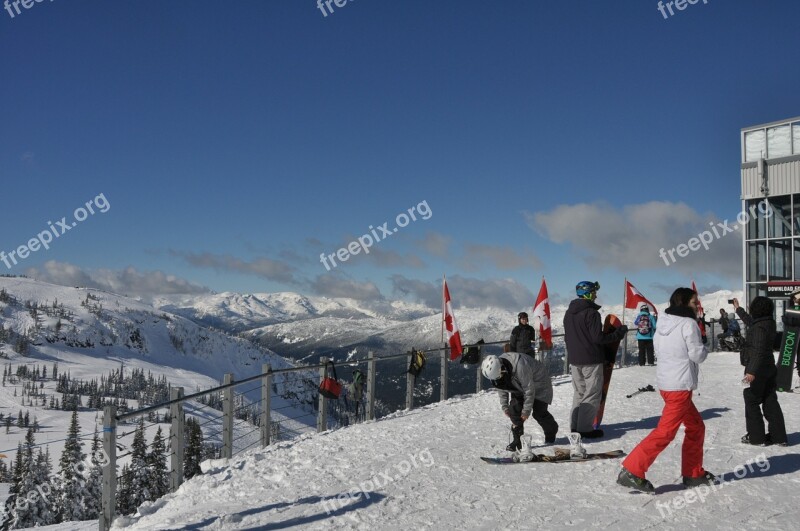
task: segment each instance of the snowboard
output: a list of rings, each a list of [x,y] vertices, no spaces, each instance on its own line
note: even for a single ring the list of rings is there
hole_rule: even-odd
[[[798,349],[798,343],[800,339],[800,311],[792,310],[786,310],[784,317],[784,329],[783,336],[780,348],[778,352],[776,382],[778,391],[783,392],[791,392],[792,388],[792,380]]]
[[[613,343],[603,345],[605,357],[605,362],[603,370],[603,383],[601,401],[593,423],[593,428],[598,429],[602,422],[606,400],[617,352],[621,341],[617,341]],[[603,333],[606,334],[612,332],[623,324],[615,314],[610,314],[605,317],[603,328]]]
[[[481,457],[482,461],[492,464],[504,465],[513,464],[522,464],[548,462],[554,463],[561,462],[580,462],[597,460],[618,458],[626,455],[622,450],[618,450],[588,454],[582,458],[570,458],[570,448],[555,448],[554,455],[535,454],[534,460],[530,461],[518,462],[514,461],[512,457]]]

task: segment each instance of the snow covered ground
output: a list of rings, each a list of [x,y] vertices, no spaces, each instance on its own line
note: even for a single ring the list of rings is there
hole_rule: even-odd
[[[179,491],[141,509],[138,517],[117,519],[115,528],[130,530],[181,529],[372,529],[376,528],[513,529],[621,528],[626,529],[791,529],[800,515],[796,496],[800,485],[800,433],[800,395],[780,394],[789,434],[790,447],[752,447],[738,441],[745,431],[738,356],[730,353],[712,353],[701,369],[701,384],[694,400],[706,421],[705,467],[725,481],[715,489],[685,491],[680,484],[680,445],[682,430],[651,468],[648,477],[657,487],[656,495],[635,494],[614,484],[621,460],[574,463],[536,463],[507,466],[490,465],[478,460],[481,455],[505,455],[509,427],[492,392],[450,399],[446,402],[392,415],[380,420],[281,443],[264,450],[251,450],[184,484]],[[657,423],[663,404],[658,393],[645,393],[629,399],[625,396],[655,381],[654,367],[634,367],[617,370],[612,380],[604,424],[606,437],[586,445],[591,451],[619,449],[629,452]],[[555,380],[555,397],[551,410],[562,428],[566,426],[573,391],[568,379]],[[543,435],[532,420],[526,426],[537,444],[543,444]],[[557,445],[567,446],[566,431],[560,430]],[[539,452],[552,452],[552,447],[542,447]]]

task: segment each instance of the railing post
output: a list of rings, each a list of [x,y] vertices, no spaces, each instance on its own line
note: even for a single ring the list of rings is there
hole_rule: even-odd
[[[623,350],[622,361],[623,363],[627,363],[628,348],[628,333],[626,333],[624,337],[623,344]]]
[[[233,437],[234,415],[234,401],[233,396],[234,390],[232,385],[223,389],[223,447],[222,458],[231,459],[233,452]],[[234,378],[232,373],[227,373],[224,377],[224,385],[233,384]]]
[[[711,351],[715,351],[715,343],[716,339],[715,328],[715,321],[712,317],[712,319],[710,323],[710,328],[711,338],[710,336],[711,344]]]
[[[108,462],[102,469],[102,511],[99,518],[99,527],[100,531],[106,531],[110,528],[115,516],[116,496],[116,489],[117,485],[116,474],[116,429],[117,425],[116,414],[117,407],[113,405],[104,406],[103,425],[103,446]]]
[[[327,430],[327,414],[328,410],[326,398],[319,392],[318,399],[318,406],[317,429],[318,432],[322,432]],[[328,357],[321,357],[319,362],[323,365],[320,369],[320,383],[322,383],[327,376],[327,363],[330,361]]]
[[[448,349],[446,345],[442,352],[441,357],[440,386],[440,401],[444,401],[447,400],[448,390]]]
[[[476,371],[476,393],[480,393],[481,392],[483,387],[482,380],[482,373],[481,369],[482,359],[481,357],[481,363],[478,363]]]
[[[262,400],[261,423],[261,442],[263,448],[270,444],[271,428],[271,397],[272,373],[270,364],[262,364],[262,371],[263,376],[262,381]]]
[[[184,419],[183,402],[179,402],[171,405],[170,409],[171,417],[171,435],[170,433],[171,458],[170,491],[174,492],[179,488],[182,483],[184,474]],[[170,400],[182,399],[184,395],[184,387],[176,387],[170,389]]]
[[[373,351],[368,351],[367,386],[366,420],[375,420],[375,395],[376,373],[376,359]]]
[[[409,410],[413,408],[413,394],[415,383],[416,378],[411,372],[407,372],[407,378],[406,401],[406,409]],[[408,356],[408,366],[410,366],[413,358],[414,353],[412,349]]]

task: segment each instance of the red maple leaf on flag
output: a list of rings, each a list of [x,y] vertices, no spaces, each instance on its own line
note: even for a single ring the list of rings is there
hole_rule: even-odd
[[[543,278],[541,287],[533,309],[533,317],[539,319],[539,333],[545,349],[552,349],[552,333],[549,297],[545,280]]]

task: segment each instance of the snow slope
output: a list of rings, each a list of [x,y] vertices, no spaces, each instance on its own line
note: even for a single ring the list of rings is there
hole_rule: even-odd
[[[744,431],[744,410],[739,381],[742,373],[736,354],[712,353],[701,369],[701,384],[694,400],[706,421],[705,467],[725,480],[714,491],[684,491],[680,485],[680,433],[647,474],[657,487],[657,495],[634,494],[614,484],[621,460],[576,463],[536,463],[507,466],[488,465],[477,459],[481,455],[504,455],[508,437],[508,423],[501,413],[494,393],[487,392],[392,415],[380,420],[281,443],[264,450],[252,450],[184,484],[178,491],[142,508],[138,517],[116,520],[116,529],[373,529],[377,528],[434,529],[565,529],[569,528],[676,529],[793,529],[798,519],[797,491],[800,486],[800,433],[800,395],[780,394],[792,447],[752,447],[738,442]],[[627,400],[626,395],[655,381],[654,367],[637,367],[619,369],[612,380],[605,417],[606,437],[586,445],[591,450],[631,449],[656,425],[663,404],[658,394],[649,392]],[[555,398],[551,410],[562,427],[556,444],[563,446],[572,393],[568,378],[554,381]],[[536,444],[543,444],[543,435],[533,421],[527,423]]]

